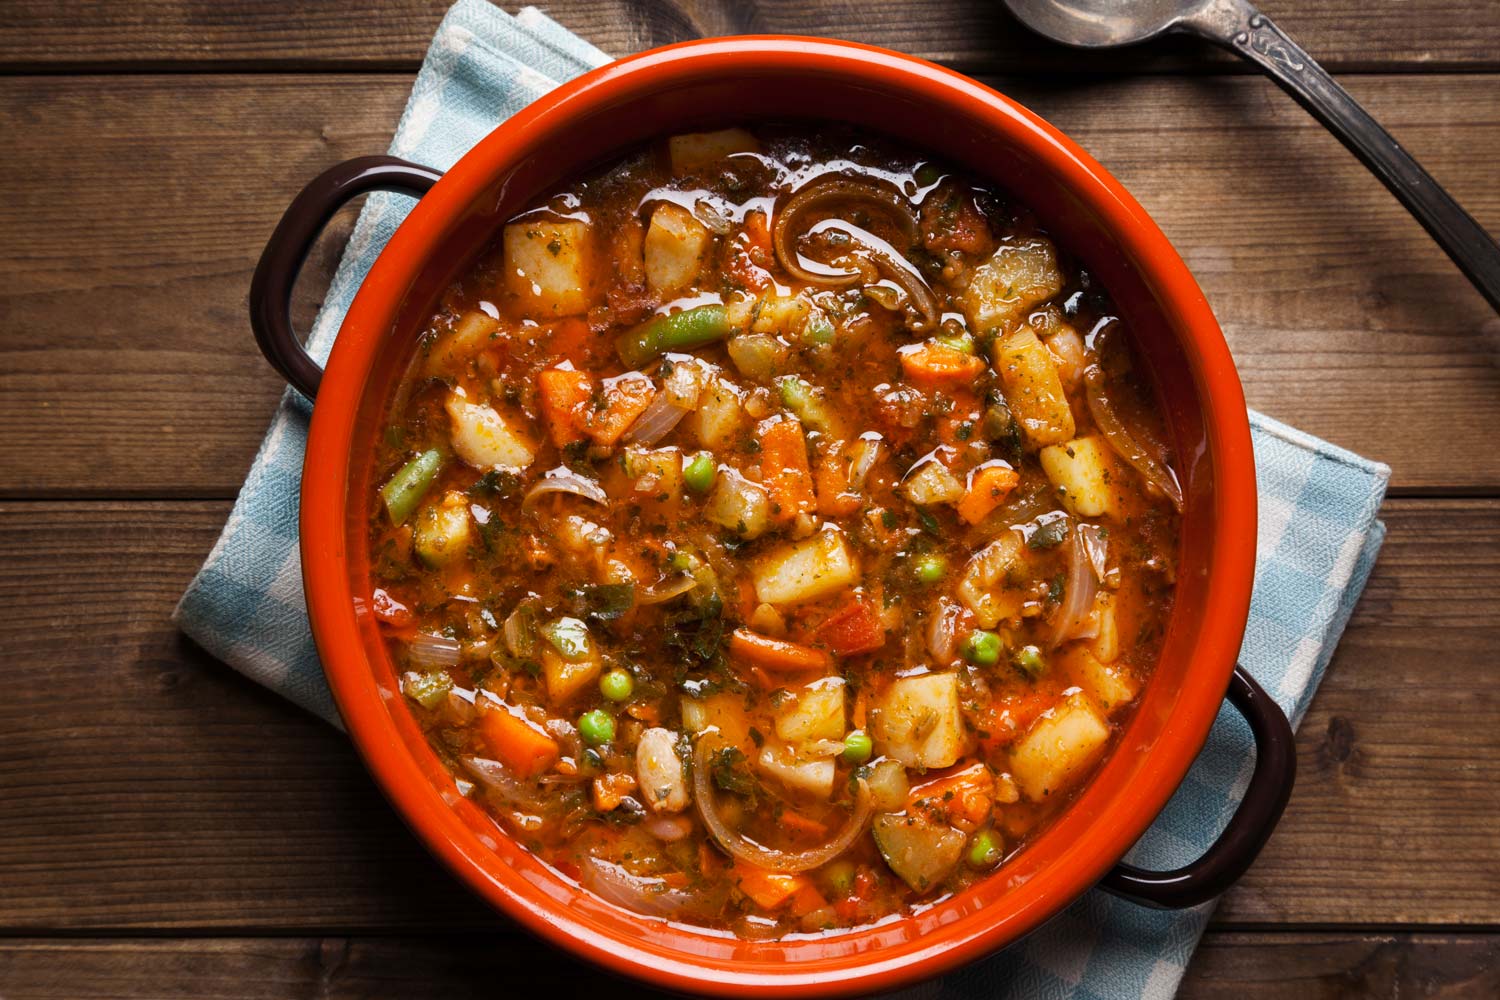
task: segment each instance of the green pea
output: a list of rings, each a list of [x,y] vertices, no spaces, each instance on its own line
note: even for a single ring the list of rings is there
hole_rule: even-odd
[[[842,895],[847,895],[853,891],[856,875],[856,867],[852,862],[842,859],[833,862],[824,870],[830,884],[836,892]]]
[[[849,733],[845,738],[843,756],[845,761],[854,765],[862,764],[869,760],[873,752],[873,741],[868,734],[860,730],[856,730]]]
[[[915,565],[915,575],[920,582],[927,584],[939,583],[945,576],[948,568],[946,560],[941,555],[929,554],[918,559]]]
[[[1017,669],[1031,678],[1035,678],[1046,672],[1046,663],[1039,648],[1033,645],[1028,645],[1018,650],[1014,656],[1014,663]]]
[[[578,719],[578,729],[585,742],[592,745],[600,745],[610,742],[615,737],[615,725],[613,717],[605,710],[595,709],[585,713]]]
[[[633,678],[629,672],[623,669],[617,668],[609,671],[600,678],[600,689],[603,696],[610,701],[623,702],[632,695],[634,688]]]
[[[685,466],[683,470],[684,481],[688,488],[699,493],[707,492],[713,485],[716,475],[716,466],[713,455],[708,452],[698,452]]]
[[[988,666],[998,663],[1001,649],[1001,640],[996,633],[984,630],[973,630],[965,639],[962,646],[962,653],[965,658],[975,664]]]
[[[975,835],[970,845],[967,857],[968,863],[975,868],[990,868],[1000,861],[1003,850],[1003,846],[999,837],[992,829],[986,828]]]

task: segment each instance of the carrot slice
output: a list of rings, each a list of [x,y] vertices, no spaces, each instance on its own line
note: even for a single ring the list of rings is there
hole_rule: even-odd
[[[1019,475],[1014,469],[1001,465],[988,465],[976,469],[971,475],[967,490],[956,506],[957,513],[967,523],[975,525],[1002,504],[1019,483]]]
[[[866,594],[854,597],[822,622],[817,631],[818,640],[836,655],[848,656],[871,652],[885,646],[886,636],[878,605]]]
[[[588,416],[585,431],[600,446],[613,446],[648,407],[656,395],[656,389],[648,376],[632,372],[605,381],[601,408]]]
[[[816,894],[816,890],[806,876],[800,874],[774,872],[738,860],[734,867],[733,876],[740,890],[758,906],[766,910],[774,910],[808,890]],[[820,896],[816,904],[801,912],[809,912],[823,903]]]
[[[830,663],[828,655],[821,650],[787,640],[773,638],[741,627],[732,633],[728,646],[731,655],[767,670],[775,672],[795,672],[827,669]]]
[[[968,385],[984,370],[984,363],[980,358],[944,344],[930,342],[902,351],[899,362],[908,381],[924,387],[938,387],[952,385]]]
[[[561,448],[584,438],[583,425],[585,415],[585,407],[593,392],[592,380],[587,373],[567,368],[555,368],[542,371],[538,376],[541,408],[553,443]]]
[[[821,455],[813,472],[817,501],[817,512],[826,517],[837,517],[849,515],[858,510],[861,504],[861,496],[850,488],[848,462],[844,455],[845,445],[841,442],[837,442]]]
[[[789,809],[784,809],[777,817],[778,826],[794,838],[801,838],[809,840],[822,840],[826,838],[828,831],[828,825]]]
[[[761,448],[761,479],[772,500],[773,521],[781,522],[791,521],[799,514],[815,509],[816,501],[808,458],[806,440],[800,420],[782,416],[763,421],[759,428],[759,441]]]
[[[560,756],[559,744],[539,726],[529,720],[515,707],[486,700],[478,721],[481,736],[497,758],[522,779],[529,779],[550,767]]]
[[[994,804],[995,784],[993,776],[983,763],[977,762],[950,771],[934,780],[925,782],[911,789],[908,798],[908,812],[925,813],[931,821],[950,824],[968,832],[983,824],[989,817]]]

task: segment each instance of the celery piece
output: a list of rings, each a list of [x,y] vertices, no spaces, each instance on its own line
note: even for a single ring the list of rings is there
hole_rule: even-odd
[[[425,673],[409,673],[403,678],[402,688],[404,695],[428,709],[435,709],[447,695],[453,686],[452,678],[445,671],[436,670]]]
[[[638,367],[669,351],[691,349],[724,339],[730,334],[730,328],[725,307],[717,304],[709,304],[665,315],[656,316],[618,338],[616,344],[618,355],[627,366]]]
[[[401,524],[410,516],[431,487],[442,467],[443,457],[440,451],[433,449],[418,454],[399,469],[381,489],[380,493],[392,523]]]
[[[806,426],[834,437],[841,437],[837,420],[829,409],[821,391],[802,378],[789,375],[777,380],[782,402]]]

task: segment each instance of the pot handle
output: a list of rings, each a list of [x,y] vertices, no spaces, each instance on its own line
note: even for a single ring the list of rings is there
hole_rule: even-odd
[[[1121,862],[1099,883],[1102,888],[1137,903],[1161,909],[1185,908],[1204,903],[1225,891],[1249,868],[1272,833],[1292,792],[1296,768],[1294,736],[1286,715],[1241,665],[1233,673],[1227,698],[1250,725],[1256,744],[1256,762],[1245,796],[1216,842],[1195,862],[1169,872],[1148,871]]]
[[[253,276],[249,296],[250,323],[258,344],[269,363],[295,388],[309,399],[315,398],[322,375],[322,368],[308,353],[292,329],[290,313],[291,296],[295,281],[318,234],[344,204],[360,194],[381,189],[420,198],[442,177],[441,171],[389,156],[368,156],[351,159],[328,169],[307,184],[287,208],[262,253]]]

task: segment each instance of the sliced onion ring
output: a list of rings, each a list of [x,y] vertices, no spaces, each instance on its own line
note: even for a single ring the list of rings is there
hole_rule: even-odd
[[[653,605],[663,603],[694,589],[698,586],[698,581],[690,576],[685,575],[661,584],[652,590],[641,591],[638,596],[637,603],[641,605]]]
[[[920,226],[914,209],[898,190],[872,180],[825,174],[793,193],[776,215],[772,230],[772,245],[779,264],[795,279],[817,286],[839,288],[870,281],[867,265],[843,270],[812,271],[802,265],[796,242],[810,228],[805,221],[816,213],[831,213],[833,206],[850,203],[873,209],[896,224],[909,247],[920,241]],[[868,233],[856,232],[849,234],[864,248],[860,252],[906,292],[919,319],[913,328],[923,330],[938,323],[941,310],[935,295],[913,266],[901,256],[899,250]]]
[[[1069,559],[1062,604],[1056,613],[1054,629],[1048,647],[1054,648],[1071,639],[1088,637],[1089,617],[1093,609],[1098,586],[1087,544],[1080,539],[1076,525],[1069,537]]]
[[[658,394],[630,427],[625,436],[626,442],[651,447],[668,435],[691,410],[673,402],[669,395],[663,392]]]
[[[1096,359],[1086,367],[1084,375],[1087,405],[1093,420],[1114,451],[1143,477],[1147,483],[1169,499],[1179,513],[1184,505],[1183,493],[1173,470],[1159,460],[1131,434],[1114,410],[1105,392],[1105,375]]]
[[[523,498],[522,511],[530,510],[537,500],[548,494],[559,493],[575,495],[604,505],[608,505],[608,497],[604,490],[594,481],[583,476],[564,466],[560,466],[545,473],[543,477],[528,490]]]
[[[667,917],[677,915],[694,904],[696,897],[688,891],[668,888],[661,878],[634,876],[621,866],[595,857],[585,858],[580,868],[580,883],[591,892],[607,901],[639,913]]]
[[[731,829],[717,812],[711,777],[712,764],[710,756],[718,739],[717,733],[707,732],[699,737],[694,753],[693,779],[695,804],[710,834],[723,849],[735,858],[769,870],[787,873],[806,871],[823,866],[845,852],[867,830],[872,813],[867,782],[859,778],[854,812],[842,830],[825,845],[801,851],[783,851],[760,844]]]

